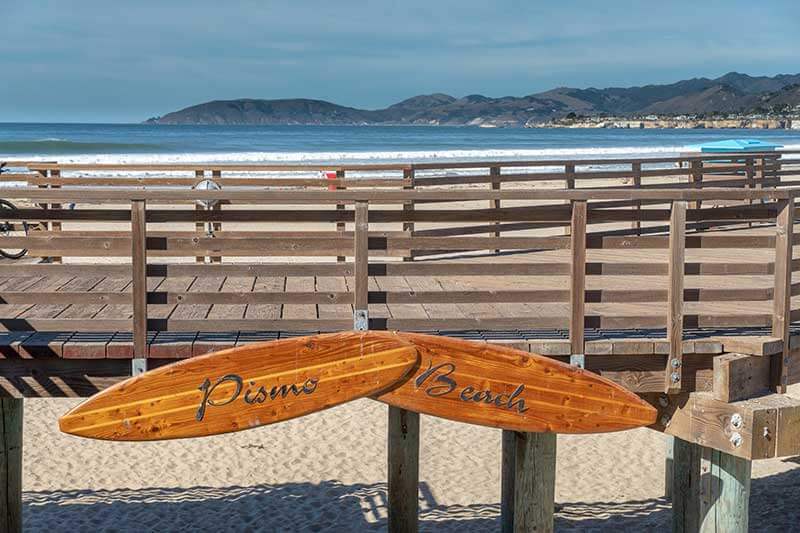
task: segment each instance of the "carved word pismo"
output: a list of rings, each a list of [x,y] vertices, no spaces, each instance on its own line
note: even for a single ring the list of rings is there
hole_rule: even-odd
[[[456,366],[452,363],[442,363],[434,366],[432,361],[429,361],[428,369],[421,373],[415,380],[416,389],[423,389],[428,396],[439,397],[453,393],[457,393],[460,401],[494,405],[499,408],[512,410],[516,409],[521,414],[528,410],[523,399],[519,397],[524,390],[524,385],[520,383],[511,394],[498,393],[488,390],[481,390],[469,385],[462,387],[450,376],[456,371]]]
[[[286,399],[291,394],[294,398],[303,394],[309,395],[315,392],[319,382],[319,378],[310,378],[299,384],[295,384],[274,386],[268,389],[262,385],[257,387],[254,381],[249,381],[249,386],[245,387],[243,378],[235,374],[228,374],[214,382],[207,378],[199,387],[203,394],[201,402],[196,414],[196,421],[203,421],[207,407],[217,407],[229,404],[241,397],[244,403],[250,405],[263,403],[268,400]],[[231,395],[223,399],[212,399],[211,397],[216,388],[225,383],[234,383]]]

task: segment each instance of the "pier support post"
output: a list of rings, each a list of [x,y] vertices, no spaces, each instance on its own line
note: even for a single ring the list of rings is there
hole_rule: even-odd
[[[554,528],[555,472],[556,468],[556,433],[524,433],[503,431],[503,441],[501,527],[502,533],[519,532],[552,532]]]
[[[418,531],[419,485],[419,414],[414,412],[390,406],[388,416],[388,532],[393,533],[414,533]]]
[[[23,400],[16,398],[0,398],[0,447],[0,455],[0,492],[0,532],[5,533],[22,532],[22,437],[23,415]]]
[[[751,471],[751,461],[713,449],[694,444],[675,437],[674,458],[673,502],[673,532],[717,532],[744,533],[748,531],[749,502]]]

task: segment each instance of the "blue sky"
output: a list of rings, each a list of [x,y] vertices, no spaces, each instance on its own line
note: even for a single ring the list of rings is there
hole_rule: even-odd
[[[212,99],[314,97],[356,107],[379,108],[416,94],[444,92],[457,96],[476,93],[495,96],[531,94],[557,86],[600,87],[670,82],[697,76],[715,77],[733,70],[755,75],[800,72],[800,2],[776,0],[759,2],[731,0],[614,1],[454,0],[351,1],[347,0],[243,1],[0,0],[0,121],[134,122]]]

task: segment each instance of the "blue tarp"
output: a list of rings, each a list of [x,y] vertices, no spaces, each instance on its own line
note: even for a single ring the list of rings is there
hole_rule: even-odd
[[[705,153],[747,152],[769,152],[783,147],[783,145],[776,144],[756,139],[731,139],[705,143],[689,147],[693,151],[699,151]]]

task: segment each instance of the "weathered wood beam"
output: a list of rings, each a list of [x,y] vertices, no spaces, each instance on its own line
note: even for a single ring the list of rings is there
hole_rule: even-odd
[[[726,353],[713,359],[714,370],[713,398],[723,402],[731,402],[751,398],[768,392],[770,375],[770,357],[755,356],[733,353]]]
[[[660,412],[652,428],[692,443],[719,450],[734,456],[750,460],[789,456],[800,454],[800,400],[781,394],[773,394],[729,403],[716,400],[711,392],[697,392],[669,396],[665,402],[662,395],[651,394],[643,395]]]

